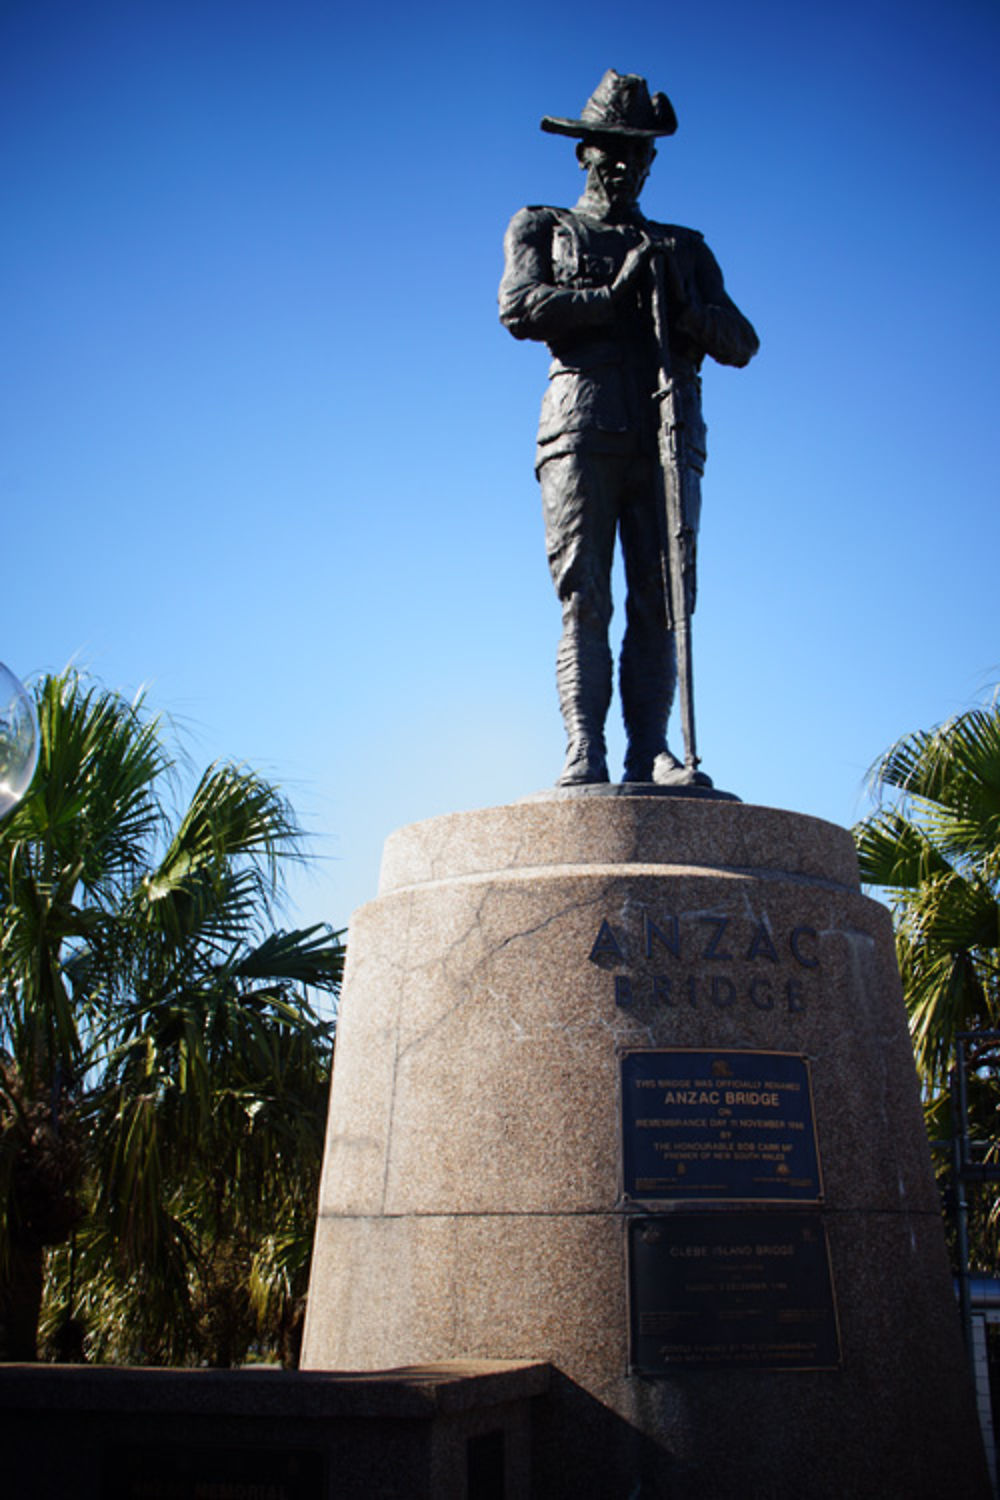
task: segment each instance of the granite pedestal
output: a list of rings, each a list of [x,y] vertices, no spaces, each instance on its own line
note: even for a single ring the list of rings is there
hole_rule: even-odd
[[[558,1370],[536,1433],[534,1493],[546,1500],[704,1494],[718,1499],[985,1496],[985,1478],[886,910],[860,893],[852,842],[845,830],[799,815],[732,802],[670,797],[560,797],[438,819],[400,830],[387,841],[378,896],[351,923],[303,1359],[304,1367],[369,1369],[459,1358],[546,1360]],[[728,1167],[714,1186],[661,1129],[662,1196],[624,1172],[624,1139],[637,1123],[622,1095],[626,1057],[645,1053],[657,1091],[657,1061],[697,1056],[718,1080],[739,1082],[780,1055],[799,1068],[819,1162],[805,1173],[760,1148],[757,1186],[735,1191]],[[732,1295],[752,1315],[755,1289],[770,1297],[774,1278],[753,1282],[763,1212],[776,1242],[811,1239],[817,1258],[808,1290],[779,1292],[774,1318],[790,1326],[768,1344],[677,1340],[676,1315],[657,1313],[667,1294],[641,1283],[639,1237],[661,1242],[662,1256],[738,1254],[741,1238],[750,1244],[736,1279],[684,1283],[695,1300]],[[651,1358],[639,1348],[642,1329],[663,1332]]]

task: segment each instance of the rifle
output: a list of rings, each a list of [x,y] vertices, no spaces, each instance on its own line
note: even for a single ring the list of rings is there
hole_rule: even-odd
[[[688,482],[684,453],[684,423],[679,411],[671,364],[663,255],[652,254],[653,283],[652,312],[659,359],[658,382],[653,398],[658,404],[658,443],[663,504],[657,507],[666,630],[674,632],[676,650],[679,697],[684,748],[685,781],[707,781],[696,769],[699,763],[695,735],[690,621],[695,598],[695,530],[691,524],[685,491]]]

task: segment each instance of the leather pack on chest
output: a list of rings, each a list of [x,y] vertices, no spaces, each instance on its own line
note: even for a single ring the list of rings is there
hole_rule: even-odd
[[[564,210],[555,214],[551,252],[553,279],[557,285],[588,289],[611,285],[631,247],[639,241],[638,233],[629,226],[600,226]]]

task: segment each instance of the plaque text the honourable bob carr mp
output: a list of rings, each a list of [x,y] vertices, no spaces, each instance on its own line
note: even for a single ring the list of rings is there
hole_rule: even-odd
[[[795,1054],[746,1051],[650,1050],[625,1050],[621,1058],[623,1197],[628,1200],[698,1199],[817,1203],[823,1196],[813,1118],[811,1083],[808,1060]]]

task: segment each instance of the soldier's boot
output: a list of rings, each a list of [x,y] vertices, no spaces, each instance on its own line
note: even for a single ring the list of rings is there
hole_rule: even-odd
[[[557,654],[557,683],[560,707],[567,735],[567,754],[557,785],[566,786],[608,782],[604,727],[611,696],[611,656],[605,641],[590,639],[580,631],[572,629],[564,632]]]
[[[590,726],[571,726],[567,724],[568,737],[566,757],[556,784],[561,787],[585,784],[605,783],[609,781],[605,746],[603,740]]]

